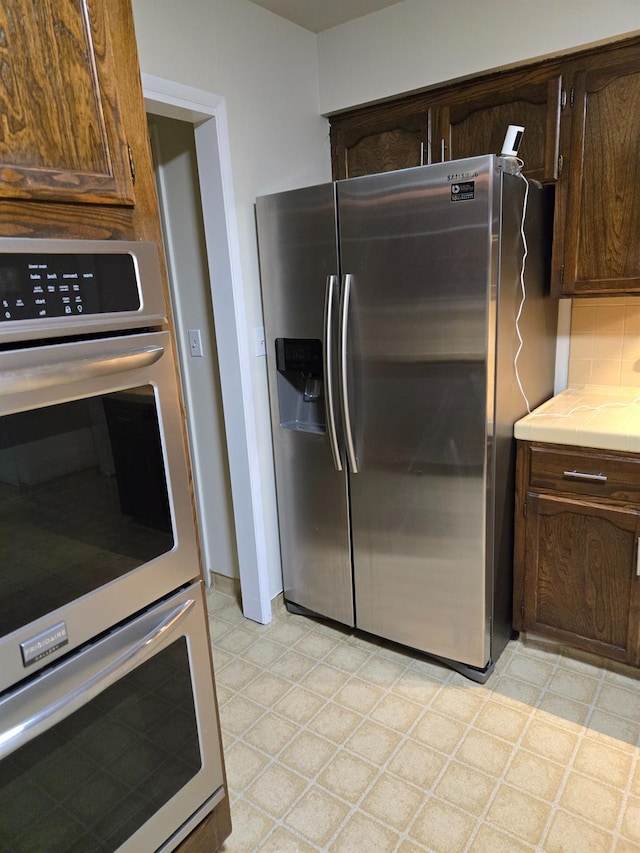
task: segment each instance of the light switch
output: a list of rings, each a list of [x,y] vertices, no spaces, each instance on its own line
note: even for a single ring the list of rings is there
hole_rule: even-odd
[[[201,333],[199,329],[192,329],[188,330],[190,353],[192,357],[203,357],[203,352],[201,338]]]

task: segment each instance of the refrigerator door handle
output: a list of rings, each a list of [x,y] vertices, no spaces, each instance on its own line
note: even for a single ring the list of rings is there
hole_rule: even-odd
[[[323,354],[325,385],[325,395],[328,433],[335,469],[340,472],[343,468],[336,429],[335,410],[333,391],[334,387],[333,370],[333,321],[335,292],[337,285],[337,275],[328,275],[326,281],[324,325],[323,348]]]
[[[351,424],[349,392],[348,385],[348,323],[352,277],[351,273],[343,276],[341,303],[339,336],[340,340],[340,380],[342,411],[347,456],[351,472],[355,474],[359,472],[355,449]]]

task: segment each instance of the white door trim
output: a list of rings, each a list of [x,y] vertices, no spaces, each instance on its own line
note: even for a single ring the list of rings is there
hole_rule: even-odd
[[[225,99],[216,94],[143,73],[142,82],[146,108],[148,112],[193,123],[199,175],[207,258],[209,268],[229,464],[236,540],[244,616],[266,625],[272,619],[259,457],[251,366],[252,352],[249,342],[240,258]]]

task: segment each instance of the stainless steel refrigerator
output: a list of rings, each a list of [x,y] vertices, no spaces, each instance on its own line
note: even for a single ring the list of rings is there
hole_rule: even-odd
[[[484,682],[511,635],[511,599],[514,457],[513,422],[527,412],[514,364],[531,408],[553,393],[557,304],[545,295],[549,214],[547,193],[536,185],[528,185],[526,217],[526,299],[516,326],[522,296],[521,271],[525,244],[521,230],[526,181],[514,172],[513,161],[489,155],[316,186],[259,198],[256,205],[284,592],[288,609],[319,615],[442,659],[474,680]]]

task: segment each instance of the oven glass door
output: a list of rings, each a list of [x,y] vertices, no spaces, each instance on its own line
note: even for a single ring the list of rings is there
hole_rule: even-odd
[[[51,667],[21,689],[0,700],[0,849],[17,853],[86,851],[157,850],[198,811],[208,811],[225,795],[201,583],[195,584],[97,643]]]
[[[0,632],[0,691],[74,647],[198,576],[192,515],[168,334],[164,332],[36,348],[0,354]],[[8,643],[10,662],[3,649]]]

